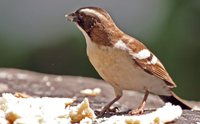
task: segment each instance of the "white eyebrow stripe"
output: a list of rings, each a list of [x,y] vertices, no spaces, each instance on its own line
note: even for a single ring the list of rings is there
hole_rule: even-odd
[[[86,8],[85,9],[81,9],[80,12],[84,12],[85,14],[92,15],[98,15],[96,16],[101,17],[105,18],[105,16],[98,12],[92,9]]]

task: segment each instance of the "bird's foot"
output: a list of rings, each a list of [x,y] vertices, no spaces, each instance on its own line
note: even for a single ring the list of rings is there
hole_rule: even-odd
[[[128,113],[131,115],[142,114],[144,113],[144,108],[143,107],[139,107],[139,108],[132,110]]]
[[[105,114],[108,113],[115,113],[119,110],[118,107],[110,108],[105,107],[100,111],[95,111],[95,113],[99,119],[101,117]]]

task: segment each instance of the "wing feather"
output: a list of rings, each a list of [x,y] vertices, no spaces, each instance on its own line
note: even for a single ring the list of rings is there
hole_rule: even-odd
[[[150,57],[144,59],[134,58],[133,55],[134,53],[138,53],[140,51],[144,49],[147,49],[144,44],[143,44],[137,40],[131,37],[132,40],[130,40],[130,36],[127,37],[129,38],[125,38],[121,40],[126,44],[128,49],[127,51],[133,59],[133,61],[139,65],[142,69],[148,73],[154,75],[163,80],[164,80],[169,87],[172,88],[176,87],[176,85],[166,70],[162,64],[157,58],[157,62],[153,64],[151,63],[150,62],[151,58],[152,60],[152,56],[156,56],[151,52],[150,53]]]

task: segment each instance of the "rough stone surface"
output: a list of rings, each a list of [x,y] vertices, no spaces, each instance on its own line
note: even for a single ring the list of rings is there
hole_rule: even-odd
[[[0,93],[10,92],[12,93],[19,92],[26,93],[32,96],[36,96],[67,97],[77,97],[77,101],[76,104],[83,100],[85,96],[82,94],[80,94],[80,90],[91,88],[101,88],[102,90],[101,94],[95,97],[89,97],[92,108],[96,110],[100,110],[102,106],[111,101],[114,97],[114,93],[112,87],[104,82],[104,81],[92,78],[72,76],[65,76],[45,74],[28,71],[24,70],[14,69],[0,68]],[[120,111],[118,114],[126,114],[128,110],[133,109],[131,108],[136,108],[143,98],[143,94],[138,93],[136,92],[126,91],[121,99],[114,106],[118,107]],[[184,110],[184,111],[181,117],[173,123],[182,124],[195,124],[200,121],[200,111],[196,111]],[[147,102],[146,109],[154,109],[163,105],[164,103],[156,96],[150,95]],[[200,102],[189,102],[196,106],[200,106]],[[107,114],[106,116],[111,116],[111,114]]]

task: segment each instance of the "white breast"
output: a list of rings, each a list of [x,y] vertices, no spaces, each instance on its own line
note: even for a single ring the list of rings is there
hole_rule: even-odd
[[[142,92],[146,89],[147,89],[151,92],[160,95],[170,95],[169,89],[163,80],[160,79],[154,76],[147,73],[135,64],[131,57],[125,51],[118,49],[111,48],[106,46],[100,46],[92,42],[91,41],[87,34],[80,28],[80,29],[83,33],[86,39],[87,47],[87,54],[91,63],[102,78],[113,86],[116,87],[120,88],[122,90],[133,90]]]

